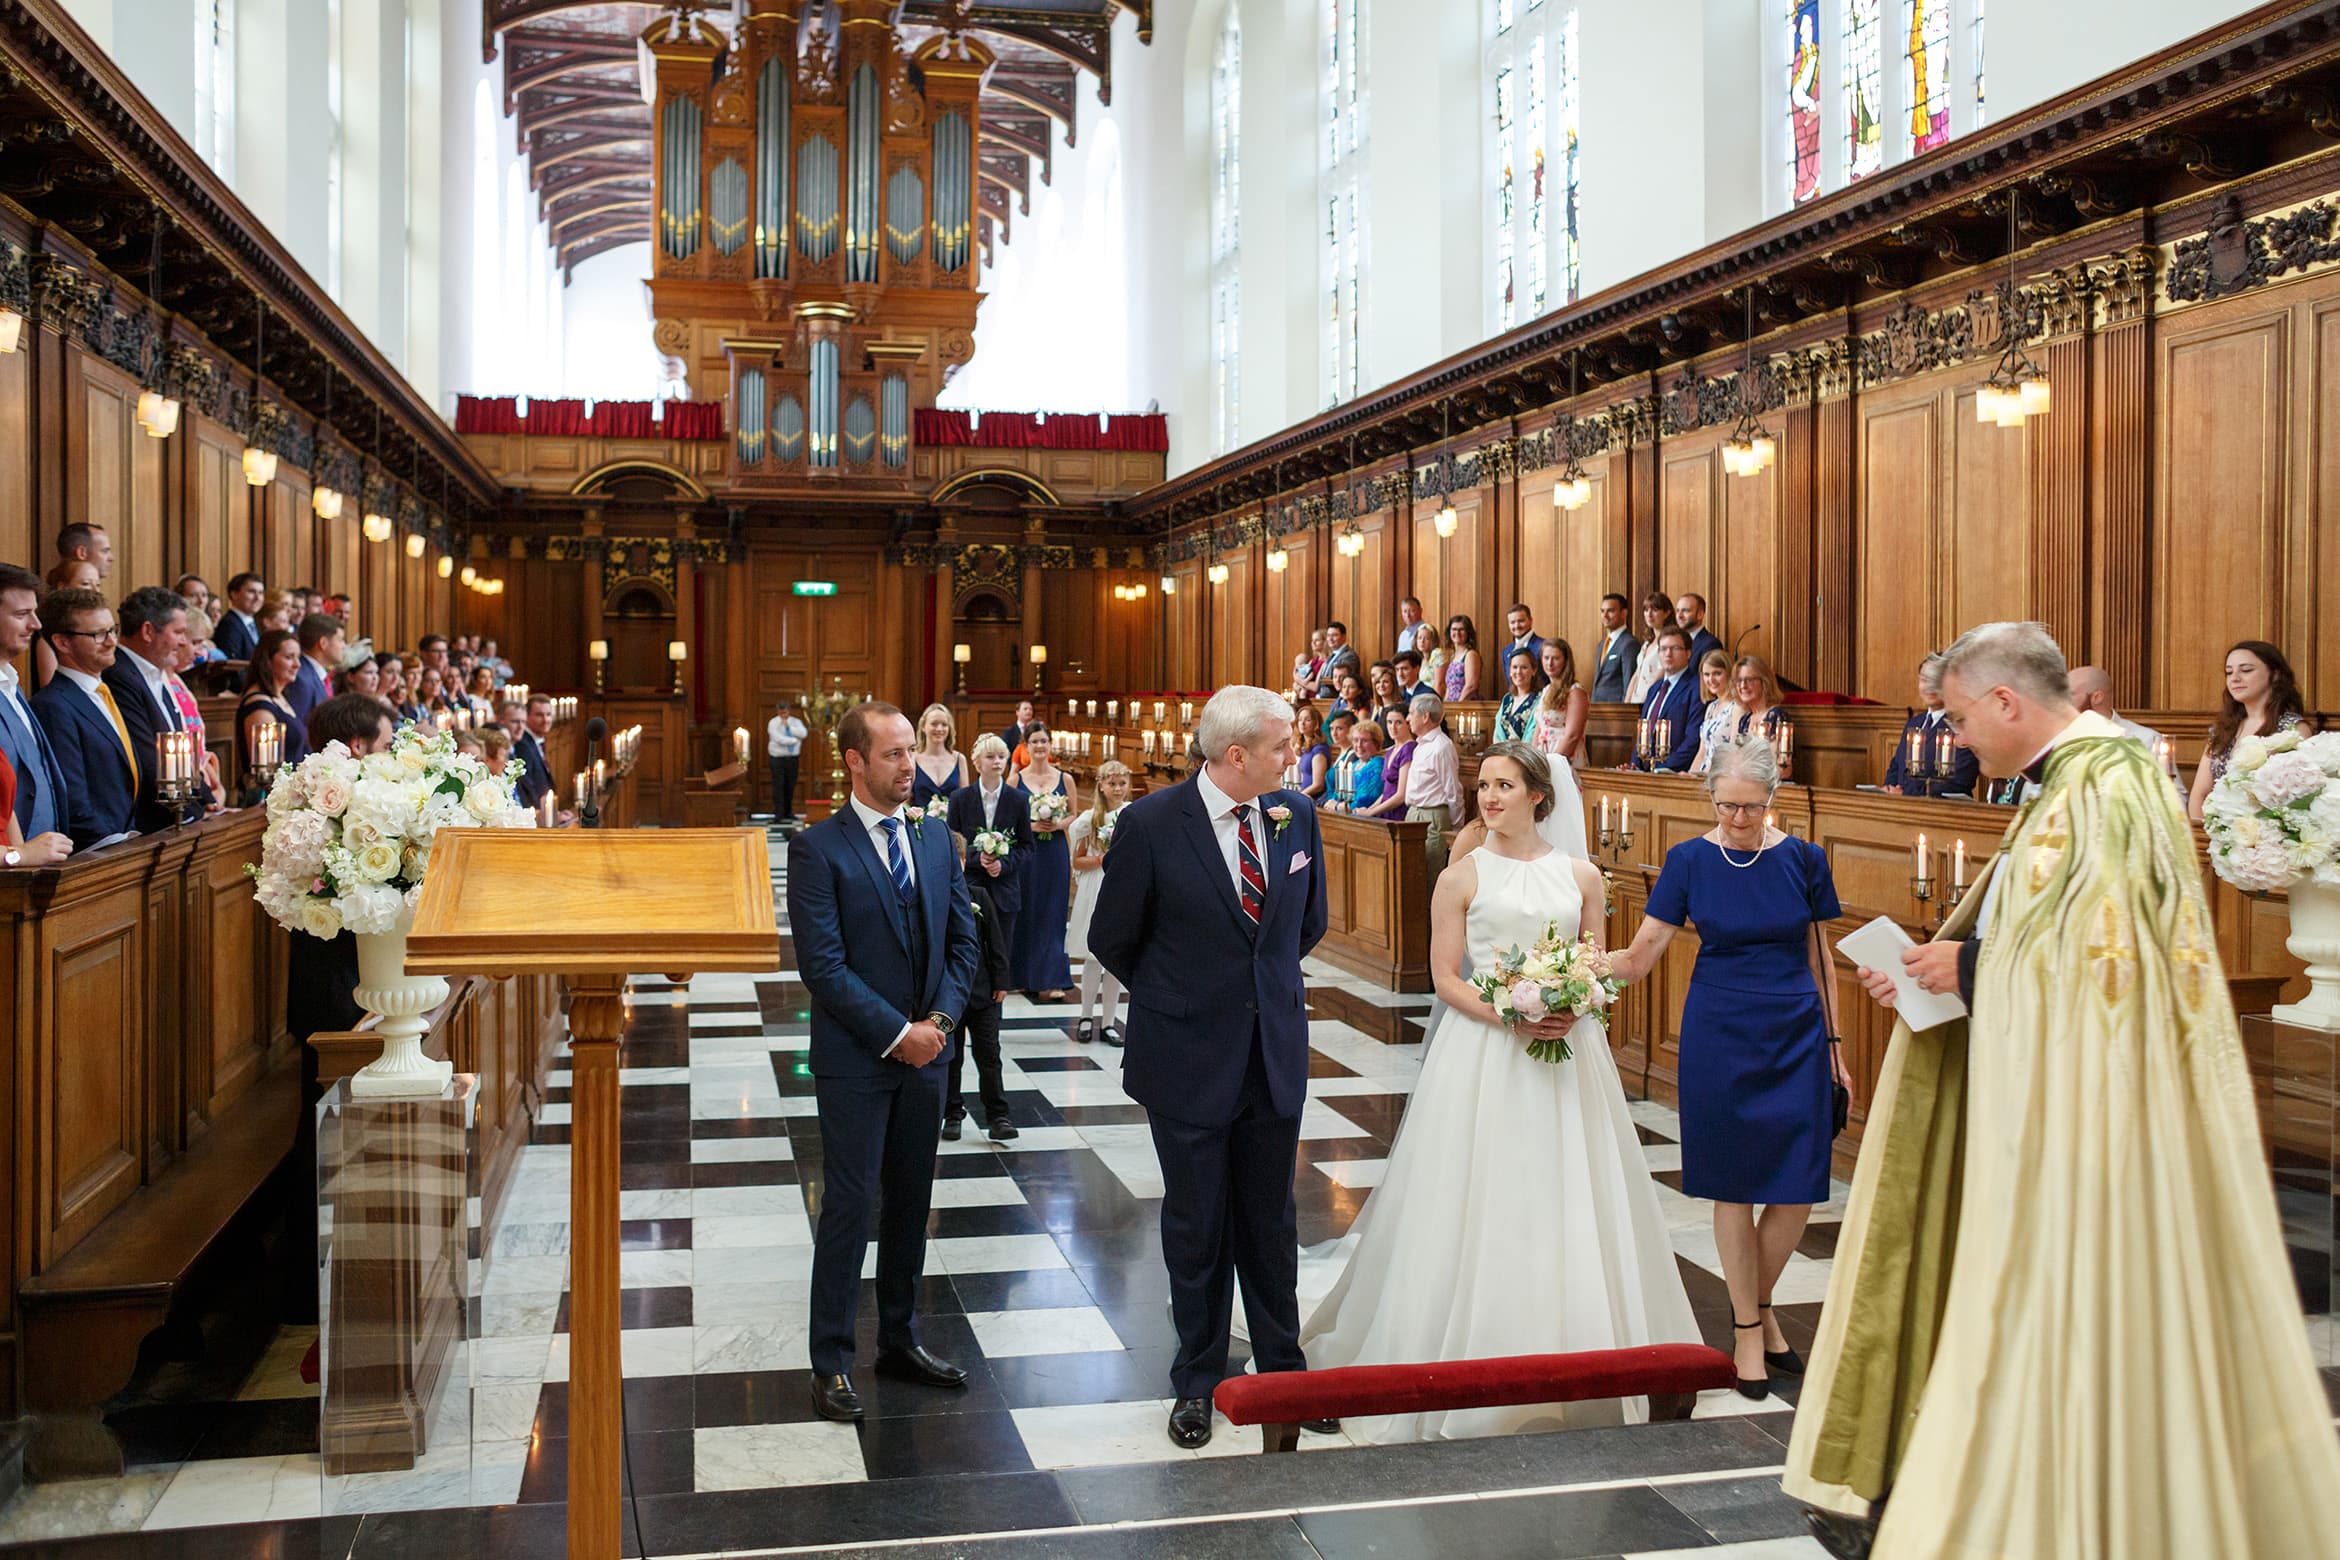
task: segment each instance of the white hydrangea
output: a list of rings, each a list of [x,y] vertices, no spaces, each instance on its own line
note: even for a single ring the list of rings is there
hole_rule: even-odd
[[[2270,754],[2270,738],[2254,735],[2240,737],[2236,742],[2229,759],[2228,771],[2249,775],[2264,764]]]
[[[345,929],[361,935],[386,933],[395,929],[405,906],[404,896],[395,888],[377,883],[361,883],[349,887],[331,903]]]
[[[2253,777],[2252,787],[2267,806],[2280,809],[2306,798],[2312,798],[2323,790],[2326,777],[2314,759],[2297,751],[2272,755]]]

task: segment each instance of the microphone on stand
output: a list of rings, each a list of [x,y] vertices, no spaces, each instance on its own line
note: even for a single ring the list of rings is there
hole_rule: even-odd
[[[1761,629],[1763,625],[1759,623],[1750,626],[1735,637],[1732,646],[1732,656],[1735,664],[1741,653],[1741,648],[1748,637]]]
[[[587,759],[588,782],[578,810],[579,827],[595,830],[600,827],[600,810],[598,804],[598,785],[592,778],[602,742],[606,737],[608,729],[606,721],[598,715],[589,719],[584,732],[589,744]]]

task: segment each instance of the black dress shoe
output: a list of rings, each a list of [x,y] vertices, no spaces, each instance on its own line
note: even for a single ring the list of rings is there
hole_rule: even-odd
[[[1003,1117],[992,1121],[988,1128],[988,1136],[994,1141],[1009,1141],[1020,1137],[1020,1131],[1011,1121]]]
[[[1168,1422],[1170,1440],[1183,1449],[1197,1449],[1208,1444],[1213,1435],[1213,1411],[1211,1399],[1204,1397],[1178,1399],[1175,1403]]]
[[[1767,1375],[1760,1378],[1737,1377],[1735,1381],[1735,1389],[1739,1395],[1750,1400],[1761,1401],[1770,1396],[1770,1383]],[[1760,1330],[1761,1322],[1746,1324],[1737,1323],[1734,1316],[1734,1330]]]
[[[1871,1553],[1879,1525],[1877,1516],[1859,1518],[1808,1507],[1805,1514],[1812,1536],[1828,1554],[1838,1560],[1866,1560]],[[1881,1511],[1881,1504],[1872,1511]]]
[[[914,1346],[908,1349],[882,1352],[877,1356],[874,1368],[879,1375],[944,1388],[965,1388],[968,1376],[964,1369],[934,1356],[922,1346]]]
[[[1106,1045],[1115,1048],[1124,1048],[1125,1038],[1121,1025],[1116,1023],[1105,1026],[1100,1036]]]
[[[1076,1043],[1090,1044],[1096,1037],[1094,1020],[1082,1019],[1077,1021],[1071,1037]]]
[[[1305,1431],[1318,1434],[1331,1435],[1340,1433],[1340,1421],[1336,1418],[1305,1420],[1300,1423],[1300,1428]]]
[[[963,1126],[961,1118],[947,1116],[941,1127],[941,1138],[946,1141],[960,1141],[962,1136]]]
[[[1776,1351],[1766,1348],[1764,1356],[1768,1369],[1789,1375],[1801,1376],[1805,1370],[1804,1362],[1793,1346]],[[1759,1310],[1772,1310],[1772,1302],[1759,1302]]]
[[[815,1374],[812,1383],[812,1401],[817,1413],[824,1419],[837,1422],[854,1422],[863,1418],[863,1408],[848,1374],[823,1375]]]

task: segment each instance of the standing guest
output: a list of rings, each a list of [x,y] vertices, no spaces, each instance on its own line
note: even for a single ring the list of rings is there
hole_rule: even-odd
[[[515,787],[516,800],[523,806],[535,808],[555,789],[555,780],[544,744],[549,737],[554,723],[554,702],[550,695],[532,692],[526,704],[522,724],[513,731],[513,751],[524,766]]]
[[[201,576],[190,573],[182,575],[171,589],[183,599],[190,614],[201,613],[211,617],[215,611],[210,587]]]
[[[1456,614],[1447,621],[1448,658],[1446,663],[1443,702],[1451,703],[1478,699],[1482,690],[1482,667],[1474,623],[1468,615]]]
[[[1669,850],[1632,945],[1614,961],[1614,974],[1631,981],[1649,974],[1680,927],[1694,923],[1700,946],[1681,1017],[1679,1080],[1683,1194],[1713,1201],[1715,1238],[1732,1306],[1739,1393],[1754,1400],[1768,1396],[1771,1369],[1799,1375],[1803,1368],[1772,1313],[1773,1288],[1802,1237],[1812,1206],[1829,1198],[1834,1088],[1850,1086],[1834,1019],[1833,972],[1825,928],[1841,913],[1826,854],[1813,843],[1785,835],[1766,822],[1779,781],[1771,743],[1756,737],[1720,747],[1705,779],[1718,823],[1710,833]]]
[[[1506,663],[1509,687],[1499,704],[1494,726],[1494,740],[1501,741],[1525,741],[1533,723],[1537,698],[1542,690],[1544,678],[1540,663],[1542,644],[1540,639],[1534,653],[1523,647],[1512,648]]]
[[[2154,729],[2122,717],[2115,706],[2109,674],[2093,665],[2072,668],[2068,680],[2068,688],[2073,703],[2082,713],[2093,713],[2107,720],[2131,739],[2144,744],[2148,751],[2158,755],[2162,735]]]
[[[1357,809],[1359,816],[1402,818],[1405,806],[1405,776],[1416,746],[1408,717],[1403,710],[1392,709],[1381,722],[1384,735],[1382,762],[1382,785],[1379,797],[1367,806]]]
[[[1029,733],[1037,726],[1036,706],[1031,698],[1022,698],[1017,702],[1014,721],[1000,735],[1011,756],[1024,746]]]
[[[1421,691],[1437,694],[1444,685],[1445,670],[1449,657],[1440,630],[1434,625],[1423,623],[1414,628],[1411,648],[1420,658]]]
[[[1506,624],[1511,639],[1504,649],[1501,657],[1507,666],[1512,657],[1523,651],[1529,652],[1532,665],[1540,665],[1541,651],[1544,641],[1534,630],[1531,610],[1524,604],[1515,604],[1506,613]]]
[[[1069,777],[1053,765],[1052,737],[1045,726],[1033,725],[1024,737],[1030,763],[1015,774],[1013,782],[1030,802],[1046,796],[1060,797],[1067,811],[1061,820],[1042,821],[1035,810],[1030,823],[1035,842],[1021,884],[1022,900],[1015,949],[1016,986],[1041,1002],[1062,1002],[1071,998],[1071,977],[1065,942],[1070,892],[1070,854],[1066,838],[1072,813],[1078,809],[1077,788]]]
[[[1310,631],[1307,646],[1294,657],[1292,687],[1301,698],[1312,696],[1327,653],[1325,632],[1321,627]]]
[[[57,676],[34,694],[31,703],[54,758],[66,806],[65,827],[76,850],[86,850],[100,840],[128,832],[134,825],[141,782],[130,734],[104,676],[117,657],[118,635],[114,612],[95,590],[52,591],[38,612],[57,657]]]
[[[1629,628],[1630,604],[1624,595],[1613,592],[1602,597],[1600,608],[1602,630],[1594,661],[1595,672],[1591,698],[1600,702],[1622,702],[1627,700],[1640,648]]]
[[[949,799],[948,826],[970,845],[967,876],[988,882],[1011,960],[1007,989],[1015,989],[1013,958],[1018,942],[1023,900],[1023,878],[1037,855],[1037,840],[1032,831],[1027,796],[1007,781],[1010,753],[1001,735],[987,732],[976,740],[972,756],[975,775],[972,783],[962,787]],[[1010,850],[1004,860],[975,853],[971,849],[975,834],[991,829],[1009,836]]]
[[[1681,773],[1687,769],[1696,755],[1706,704],[1699,696],[1699,682],[1690,672],[1690,635],[1678,626],[1669,623],[1659,630],[1656,643],[1661,657],[1661,677],[1642,702],[1642,720],[1670,722],[1669,749],[1652,760],[1638,753],[1633,766]]]
[[[1649,636],[1642,644],[1638,654],[1634,673],[1627,690],[1627,700],[1638,704],[1645,699],[1650,688],[1665,675],[1662,653],[1657,642],[1658,633],[1674,622],[1673,602],[1664,592],[1652,590],[1642,597],[1642,614]]]
[[[960,1025],[953,1036],[940,1137],[947,1142],[962,1139],[967,1112],[963,1089],[964,1065],[970,1049],[975,1057],[979,1094],[984,1107],[988,1138],[999,1143],[1020,1137],[1006,1096],[999,1026],[1012,978],[1011,921],[1000,912],[995,882],[984,873],[967,871],[968,840],[952,831],[953,852],[960,863],[976,925],[978,949],[977,966]],[[988,733],[979,741],[998,741]]]
[[[2198,766],[2188,805],[2189,816],[2199,822],[2212,788],[2225,771],[2236,743],[2243,736],[2269,736],[2307,723],[2306,708],[2290,663],[2278,647],[2265,641],[2241,641],[2228,650],[2224,665],[2224,692],[2220,712],[2210,730],[2203,758]]]
[[[5,809],[9,865],[46,866],[69,856],[74,844],[67,831],[70,809],[63,776],[42,725],[19,684],[16,664],[40,633],[41,581],[29,571],[14,565],[0,564],[0,767],[9,770],[10,793]]]
[[[97,590],[100,576],[96,563],[86,559],[62,559],[47,571],[45,593],[63,590]],[[33,690],[44,687],[55,674],[57,663],[54,651],[46,636],[38,636],[34,641]]]
[[[226,612],[220,617],[214,641],[229,659],[248,662],[256,648],[260,631],[256,619],[266,594],[263,580],[255,573],[244,571],[230,577],[226,593]]]
[[[1372,708],[1372,700],[1361,675],[1351,670],[1342,672],[1338,678],[1338,696],[1333,707],[1336,712],[1346,711],[1363,719],[1369,718]]]
[[[309,755],[305,725],[285,695],[299,669],[300,657],[297,637],[283,630],[269,630],[261,635],[252,655],[246,689],[239,704],[237,726],[241,772],[252,773],[256,730],[272,723],[282,728],[280,761],[286,767],[295,766]]]
[[[1726,651],[1710,651],[1700,662],[1698,670],[1698,696],[1705,706],[1695,752],[1687,772],[1693,775],[1705,775],[1712,755],[1726,742],[1736,742],[1742,712],[1736,699],[1731,696],[1731,661]]]
[[[1068,953],[1084,961],[1080,982],[1081,1008],[1074,1039],[1085,1042],[1094,1037],[1117,1049],[1125,1040],[1117,1017],[1122,994],[1121,984],[1089,949],[1088,936],[1102,882],[1104,864],[1119,813],[1131,798],[1131,771],[1118,760],[1108,760],[1095,772],[1096,796],[1092,806],[1074,819],[1069,836],[1075,884],[1066,941]]]
[[[1318,671],[1316,690],[1319,697],[1335,692],[1338,679],[1345,673],[1361,675],[1361,662],[1356,648],[1348,643],[1346,625],[1335,620],[1326,625],[1325,636],[1327,651],[1323,662]]]
[[[160,736],[188,730],[167,673],[185,649],[185,610],[177,595],[161,587],[143,587],[124,598],[120,606],[119,653],[102,675],[129,736],[139,775],[137,826],[144,833],[170,828],[216,803],[216,793],[199,779],[190,803],[165,802],[160,795]]]
[[[1433,695],[1417,697],[1410,709],[1410,722],[1416,743],[1407,774],[1405,820],[1427,822],[1426,854],[1429,880],[1433,887],[1446,864],[1454,816],[1461,804],[1458,751],[1444,726],[1444,703]]]
[[[1693,592],[1683,594],[1674,601],[1674,621],[1691,634],[1693,660],[1702,661],[1706,654],[1723,648],[1721,641],[1707,626],[1707,603],[1703,596]]]
[[[1353,761],[1346,771],[1345,787],[1330,805],[1330,810],[1356,813],[1377,805],[1382,794],[1384,734],[1381,727],[1368,718],[1359,718],[1352,728],[1350,735]]]
[[[381,683],[379,668],[370,657],[343,669],[339,675],[337,691],[341,693],[358,693],[370,698],[380,699]]]
[[[1425,625],[1422,605],[1418,597],[1409,594],[1399,601],[1399,614],[1395,644],[1400,650],[1414,647],[1417,631]]]
[[[878,1225],[876,1371],[936,1387],[963,1389],[967,1372],[924,1349],[915,1321],[951,1040],[970,994],[980,952],[964,876],[941,830],[921,828],[903,816],[912,784],[914,734],[909,719],[890,705],[866,703],[849,710],[838,727],[838,743],[853,791],[848,805],[798,835],[789,853],[788,906],[801,977],[812,1000],[810,1056],[819,1109],[824,1186],[812,1268],[809,1343],[814,1410],[825,1419],[850,1423],[864,1412],[850,1375],[856,1347],[855,1315],[872,1220]]]
[[[784,698],[778,701],[775,714],[767,723],[767,755],[774,819],[778,824],[795,821],[795,794],[802,746],[808,734],[808,728],[792,701]]]
[[[1420,693],[1433,691],[1423,679],[1423,658],[1420,652],[1411,648],[1404,648],[1394,657],[1392,663],[1396,694],[1396,701],[1401,708],[1409,707],[1413,697]]]
[[[1330,751],[1325,741],[1323,716],[1313,704],[1302,703],[1295,712],[1295,739],[1298,788],[1313,800],[1321,801],[1326,795],[1326,785],[1331,759]]]
[[[1343,797],[1348,789],[1348,771],[1354,763],[1350,737],[1359,717],[1353,712],[1336,708],[1326,723],[1326,744],[1330,759],[1324,799],[1329,803]]]
[[[1401,706],[1393,663],[1386,661],[1374,661],[1367,669],[1367,679],[1372,715],[1378,725],[1388,711]]]
[[[114,559],[114,553],[106,527],[98,522],[78,522],[63,527],[58,534],[56,550],[61,561],[77,561],[89,563],[97,569],[99,583],[109,577]]]
[[[955,748],[955,722],[948,708],[937,702],[926,707],[918,721],[919,745],[915,755],[911,807],[923,811],[934,799],[943,798],[947,811],[948,799],[970,778],[966,757]]]
[[[287,691],[289,700],[303,720],[319,705],[332,697],[332,681],[346,648],[345,628],[339,621],[323,613],[312,613],[300,618],[297,630],[303,661],[294,685]]]
[[[1978,771],[1973,754],[1955,741],[1955,733],[1947,718],[1941,688],[1943,656],[1937,652],[1926,657],[1917,670],[1916,685],[1921,707],[1910,714],[1895,744],[1882,789],[1891,795],[1975,795]],[[1909,757],[1913,737],[1920,753],[1920,773],[1911,773]],[[1950,773],[1946,779],[1936,774],[1943,754],[1950,755]]]
[[[201,621],[198,615],[189,613],[190,630],[187,640],[179,646],[172,664],[166,665],[165,674],[170,693],[184,723],[184,729],[193,737],[193,749],[199,774],[212,796],[224,802],[226,790],[217,755],[209,748],[206,727],[198,699],[180,676],[195,661],[194,626]]]
[[[1590,697],[1578,681],[1574,651],[1566,640],[1555,638],[1546,641],[1541,655],[1544,685],[1536,701],[1534,716],[1527,740],[1537,752],[1572,765],[1581,761],[1584,736],[1589,714]]]

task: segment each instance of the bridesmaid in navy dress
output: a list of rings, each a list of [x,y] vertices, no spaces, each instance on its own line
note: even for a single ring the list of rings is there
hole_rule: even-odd
[[[1800,1375],[1803,1366],[1770,1310],[1772,1290],[1803,1235],[1811,1205],[1829,1198],[1834,1082],[1848,1082],[1835,1036],[1825,927],[1841,913],[1826,854],[1812,843],[1787,836],[1766,822],[1779,777],[1771,743],[1761,732],[1718,744],[1705,781],[1718,818],[1716,830],[1669,850],[1632,946],[1615,961],[1618,975],[1637,980],[1653,968],[1680,926],[1693,923],[1701,944],[1682,1012],[1678,1081],[1683,1193],[1713,1201],[1717,1247],[1732,1302],[1740,1393],[1751,1398],[1767,1396],[1769,1369]]]
[[[1071,861],[1067,830],[1078,807],[1077,791],[1070,778],[1052,765],[1052,738],[1045,728],[1035,726],[1025,733],[1024,743],[1030,762],[1012,781],[1032,799],[1053,795],[1064,798],[1064,814],[1055,822],[1045,822],[1035,809],[1030,823],[1037,843],[1022,875],[1022,901],[1012,962],[1016,987],[1040,1001],[1069,1001],[1072,984],[1066,941],[1071,891]]]
[[[927,706],[918,720],[918,746],[914,756],[913,787],[909,805],[922,812],[938,797],[947,806],[950,797],[970,778],[967,758],[956,749],[954,720],[948,708],[938,703]]]

